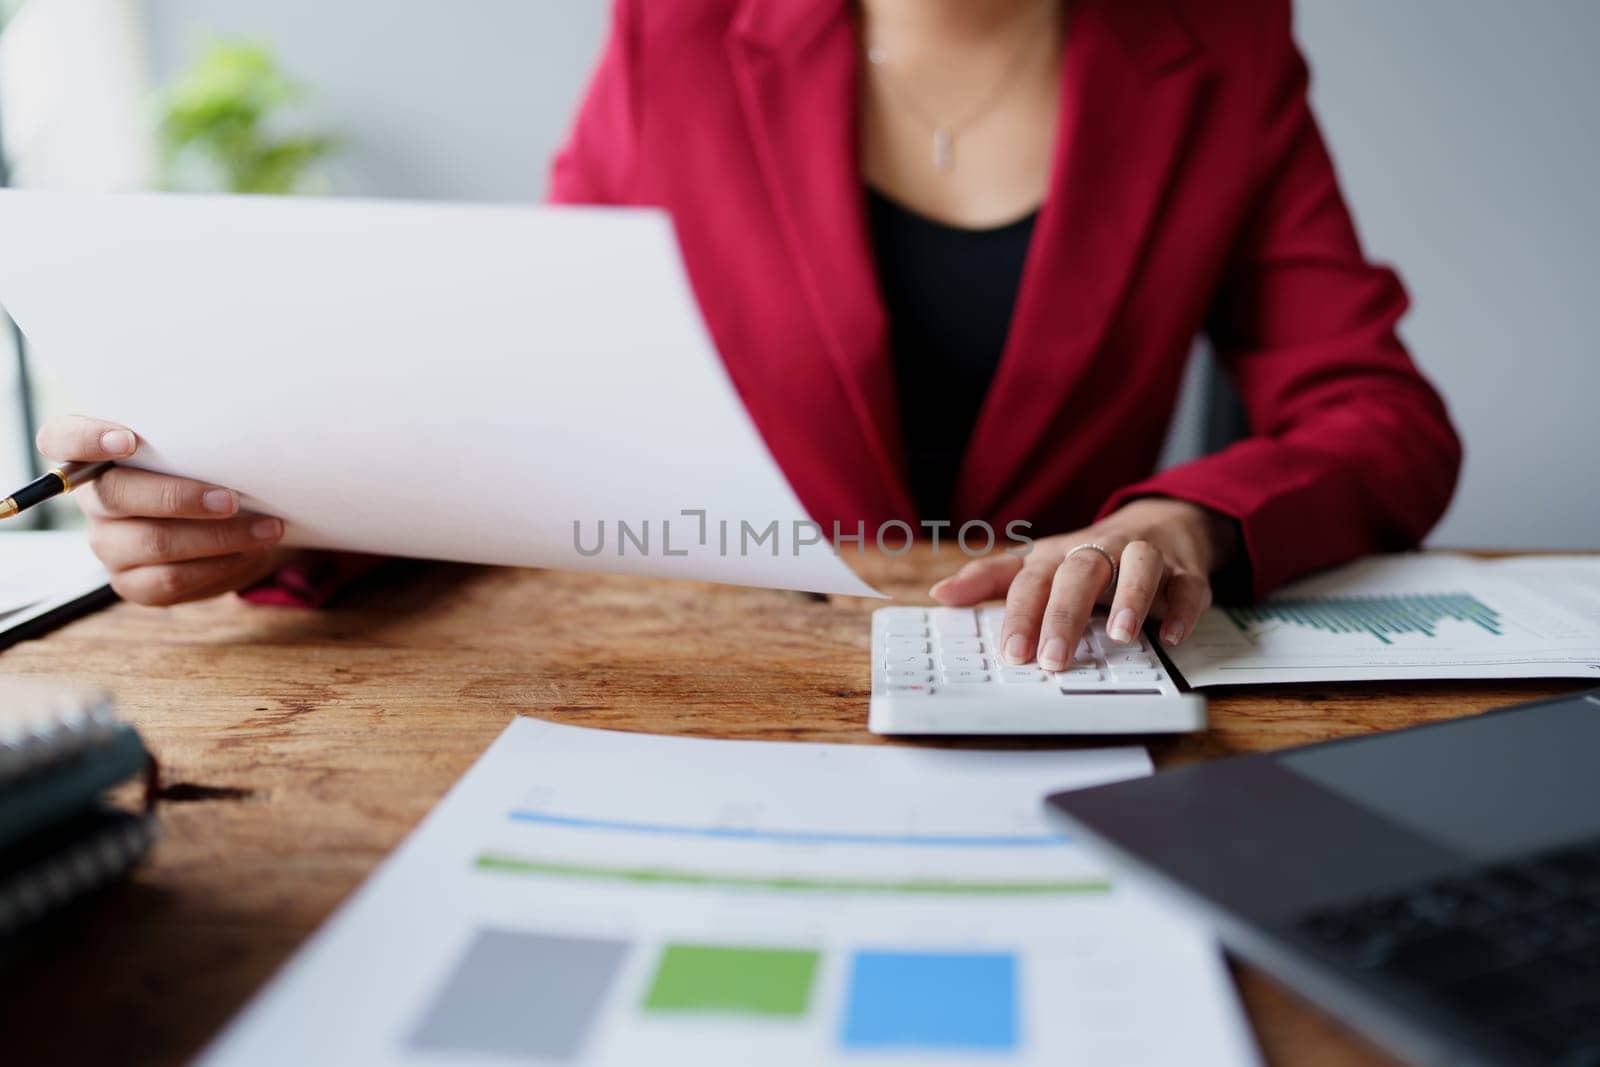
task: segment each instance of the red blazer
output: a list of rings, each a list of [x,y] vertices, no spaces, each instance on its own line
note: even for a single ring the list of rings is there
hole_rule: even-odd
[[[1461,451],[1440,398],[1416,370],[1394,332],[1407,300],[1394,273],[1366,262],[1306,98],[1307,70],[1291,39],[1288,0],[1070,0],[1055,167],[1029,252],[1007,346],[955,486],[952,519],[1031,520],[1035,536],[1079,527],[1136,495],[1161,494],[1196,501],[1239,520],[1258,595],[1294,576],[1371,551],[1416,543],[1441,514],[1452,493]],[[554,162],[552,198],[559,203],[652,204],[671,211],[703,313],[740,395],[802,500],[823,526],[917,519],[905,476],[885,318],[866,232],[856,133],[858,51],[846,0],[617,0],[613,29],[567,144]],[[1204,330],[1240,388],[1254,436],[1219,453],[1152,476],[1194,336]]]

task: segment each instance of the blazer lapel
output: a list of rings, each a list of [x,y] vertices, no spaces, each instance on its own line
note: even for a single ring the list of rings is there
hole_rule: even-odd
[[[1194,60],[1200,49],[1167,0],[1083,0],[1069,5],[1060,114],[1052,180],[1028,255],[1005,350],[970,442],[956,489],[955,510],[960,515],[993,516],[1026,480],[1035,455],[1104,337],[1147,240],[1148,230],[1200,104],[1204,65]]]
[[[869,449],[863,461],[876,471],[888,512],[911,518],[915,511],[904,476],[893,368],[887,352],[887,326],[870,249],[859,170],[856,115],[858,65],[854,31],[843,0],[747,0],[733,22],[727,46],[744,115],[782,236],[796,264],[803,290],[850,405],[849,411]]]

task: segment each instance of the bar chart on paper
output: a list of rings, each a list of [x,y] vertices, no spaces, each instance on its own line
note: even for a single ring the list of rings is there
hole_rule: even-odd
[[[707,741],[611,733],[518,720],[375,878],[211,1051],[209,1064],[289,1062],[312,1040],[323,1058],[394,1064],[515,1062],[591,1064],[742,1065],[1104,1062],[1226,1064],[1253,1062],[1253,1052],[1218,954],[1204,930],[1117,883],[1095,857],[1045,819],[1039,798],[1053,789],[1149,773],[1140,748],[1047,752],[964,752],[859,746]]]
[[[1600,678],[1600,563],[1588,558],[1517,558],[1494,560],[1425,554],[1371,558],[1295,585],[1255,606],[1214,608],[1203,616],[1192,637],[1171,654],[1175,665],[1191,686],[1263,682],[1543,676]]]
[[[1394,645],[1406,635],[1436,640],[1445,622],[1467,623],[1494,637],[1506,633],[1500,614],[1470,593],[1439,593],[1276,599],[1254,608],[1225,608],[1222,612],[1240,631],[1258,639],[1271,628],[1279,626],[1306,628],[1328,634],[1365,634],[1383,645]]]

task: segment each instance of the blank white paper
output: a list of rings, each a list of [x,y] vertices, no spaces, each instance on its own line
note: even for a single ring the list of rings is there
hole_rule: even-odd
[[[285,518],[292,545],[484,563],[603,571],[858,595],[877,595],[834,555],[787,483],[737,397],[697,309],[666,214],[648,209],[497,207],[271,198],[152,195],[95,196],[0,192],[0,300],[25,332],[38,359],[62,380],[79,410],[133,427],[143,442],[133,464],[235,488],[249,507]]]
[[[107,584],[109,576],[90,548],[85,535],[77,531],[0,531],[0,635],[62,604],[83,596]]]

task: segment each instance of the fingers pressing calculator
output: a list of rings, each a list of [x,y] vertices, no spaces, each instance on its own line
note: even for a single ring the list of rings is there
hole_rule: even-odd
[[[889,607],[874,611],[872,641],[873,677],[868,728],[878,734],[1088,734],[1171,733],[1203,730],[1207,724],[1203,697],[1177,687],[1158,651],[1143,634],[1125,645],[1107,638],[1104,618],[1093,619],[1066,670],[1049,672],[1032,663],[1015,667],[1002,662],[997,653],[1004,608]]]

